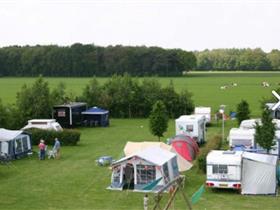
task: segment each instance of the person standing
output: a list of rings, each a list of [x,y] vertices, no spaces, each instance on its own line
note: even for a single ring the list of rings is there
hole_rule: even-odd
[[[59,159],[60,157],[60,151],[61,145],[59,140],[57,139],[59,138],[55,138],[55,144],[54,142],[53,152],[54,150],[56,154],[56,158]]]
[[[144,203],[144,210],[148,210],[148,201],[149,199],[147,194],[145,194],[143,202],[144,201],[143,205]]]
[[[38,144],[39,150],[39,158],[40,160],[44,160],[45,158],[45,154],[46,146],[44,142],[45,141],[41,139],[39,145]]]

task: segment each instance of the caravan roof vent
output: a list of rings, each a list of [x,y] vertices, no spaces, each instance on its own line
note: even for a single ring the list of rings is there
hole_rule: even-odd
[[[235,154],[235,151],[224,151],[223,154]]]

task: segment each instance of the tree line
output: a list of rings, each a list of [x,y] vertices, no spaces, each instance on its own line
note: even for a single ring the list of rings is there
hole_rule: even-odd
[[[259,70],[280,70],[280,50],[273,50],[269,53],[265,53],[261,48],[257,48],[255,49],[222,49],[206,50],[195,53],[197,59],[197,63],[196,70],[254,70],[252,71]]]
[[[196,66],[196,58],[194,53],[181,50],[182,49],[165,49],[158,47],[147,47],[143,46],[135,47],[118,45],[114,46],[103,47],[92,44],[85,45],[78,43],[68,46],[63,46],[51,45],[43,46],[39,45],[33,46],[13,46],[0,48],[0,76],[37,76],[41,75],[46,76],[74,76],[79,77],[94,76],[110,76],[114,74],[122,75],[126,72],[133,76],[147,76],[151,75],[166,76],[173,76],[182,75],[182,71],[191,70]]]
[[[191,93],[185,90],[180,93],[176,92],[172,82],[166,87],[162,87],[158,80],[154,78],[144,78],[141,82],[136,78],[126,74],[122,76],[116,75],[107,80],[103,85],[100,85],[94,76],[85,86],[80,96],[74,96],[70,93],[67,93],[65,85],[61,83],[51,91],[47,82],[41,76],[30,86],[24,85],[17,94],[15,105],[5,105],[0,99],[0,127],[15,129],[20,129],[30,119],[46,119],[51,118],[52,106],[65,103],[72,101],[82,101],[87,102],[88,107],[97,106],[110,110],[110,116],[120,118],[144,117],[148,117],[156,101],[161,100],[165,106],[169,117],[175,118],[183,114],[188,114],[192,113],[194,106]]]

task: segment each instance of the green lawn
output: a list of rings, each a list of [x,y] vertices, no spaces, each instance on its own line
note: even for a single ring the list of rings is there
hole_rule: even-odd
[[[148,119],[112,119],[110,128],[82,128],[81,142],[75,147],[70,146],[62,148],[62,159],[39,161],[36,154],[32,157],[12,162],[10,166],[0,165],[0,209],[6,210],[17,209],[35,210],[39,209],[46,210],[74,210],[78,209],[91,210],[103,209],[108,210],[137,210],[143,209],[143,194],[129,191],[120,192],[105,190],[110,183],[111,171],[106,167],[96,166],[95,161],[98,156],[110,155],[117,159],[121,156],[123,147],[127,141],[158,140],[149,133]],[[247,100],[254,116],[260,115],[259,100],[263,97],[271,97],[271,90],[277,88],[280,81],[280,73],[193,73],[185,77],[172,78],[175,88],[179,91],[186,87],[191,91],[196,105],[211,106],[215,111],[220,104],[227,104],[226,111],[234,110],[236,105],[242,98]],[[207,189],[200,201],[194,205],[194,209],[248,209],[279,209],[280,200],[279,196],[275,197],[269,196],[243,196],[232,190],[211,190]],[[16,93],[24,83],[31,85],[36,78],[0,78],[0,98],[7,104],[15,102]],[[47,78],[51,88],[61,81],[65,83],[68,90],[77,95],[81,93],[82,89],[90,78]],[[190,197],[204,182],[206,177],[195,168],[186,173],[185,191]],[[221,132],[221,124],[214,124],[207,129],[208,140],[212,136]],[[174,120],[170,120],[169,129],[163,140],[175,134]],[[175,200],[174,209],[186,209],[180,195]],[[220,86],[229,84],[236,82],[239,86],[220,91]],[[236,126],[236,121],[226,121],[226,136],[229,129]],[[263,81],[269,82],[272,86],[268,88],[264,88],[259,84]],[[167,85],[171,78],[160,78],[162,85]],[[102,84],[107,78],[98,78]],[[151,193],[150,200],[152,206],[153,195]],[[37,146],[33,149],[37,152]]]
[[[256,116],[260,115],[260,100],[264,97],[272,97],[271,91],[279,87],[280,79],[280,72],[271,72],[267,73],[261,72],[242,73],[244,72],[230,73],[222,73],[218,72],[212,73],[200,73],[190,73],[184,77],[164,78],[158,78],[163,85],[167,85],[172,80],[177,91],[187,88],[191,93],[192,91],[195,105],[208,106],[212,107],[213,112],[217,110],[220,104],[224,104],[227,105],[226,110],[227,113],[236,109],[236,105],[243,99],[247,100],[250,106],[253,115]],[[0,78],[0,97],[5,104],[10,104],[15,102],[16,94],[19,91],[23,84],[31,85],[36,78]],[[77,96],[81,94],[82,90],[88,82],[90,78],[45,78],[49,83],[50,87],[52,88],[60,82],[64,82],[68,91]],[[231,87],[225,90],[220,89],[221,86],[233,84],[231,83],[237,83],[237,87]],[[263,81],[267,81],[271,86],[267,88],[263,88],[260,83]],[[97,78],[101,83],[105,82],[108,78]]]
[[[127,141],[157,140],[149,133],[148,124],[148,120],[144,119],[112,119],[110,128],[85,128],[81,129],[82,134],[81,141],[78,146],[70,146],[62,148],[62,158],[59,160],[52,160],[38,161],[36,154],[33,157],[15,161],[9,167],[0,165],[0,178],[1,182],[0,193],[0,209],[6,210],[15,209],[31,209],[54,210],[89,209],[126,210],[142,209],[143,194],[129,191],[112,191],[105,189],[110,183],[111,172],[109,168],[96,166],[95,161],[96,158],[103,155],[112,155],[116,160],[121,156],[123,147]],[[207,190],[200,201],[194,205],[194,209],[279,209],[280,198],[268,196],[243,196],[234,191],[228,190]],[[192,194],[205,182],[205,176],[194,168],[186,174],[186,181],[185,190],[188,195]],[[208,138],[221,131],[221,126],[214,123],[212,127],[208,128]],[[184,203],[180,195],[175,199],[174,209],[184,209]],[[169,125],[169,130],[165,135],[164,140],[174,134],[174,121],[172,120]],[[228,121],[226,124],[226,134],[231,126],[235,126],[235,121]],[[153,195],[150,193],[150,205],[152,205]],[[36,145],[33,150],[37,151]]]

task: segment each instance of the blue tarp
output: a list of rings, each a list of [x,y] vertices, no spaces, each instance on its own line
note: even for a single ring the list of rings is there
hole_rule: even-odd
[[[98,126],[107,127],[109,124],[109,111],[107,110],[102,109],[97,107],[93,107],[83,112],[82,113],[84,121],[84,125],[87,126]]]
[[[106,110],[96,107],[93,107],[81,113],[84,114],[108,114],[109,112],[110,111]]]

